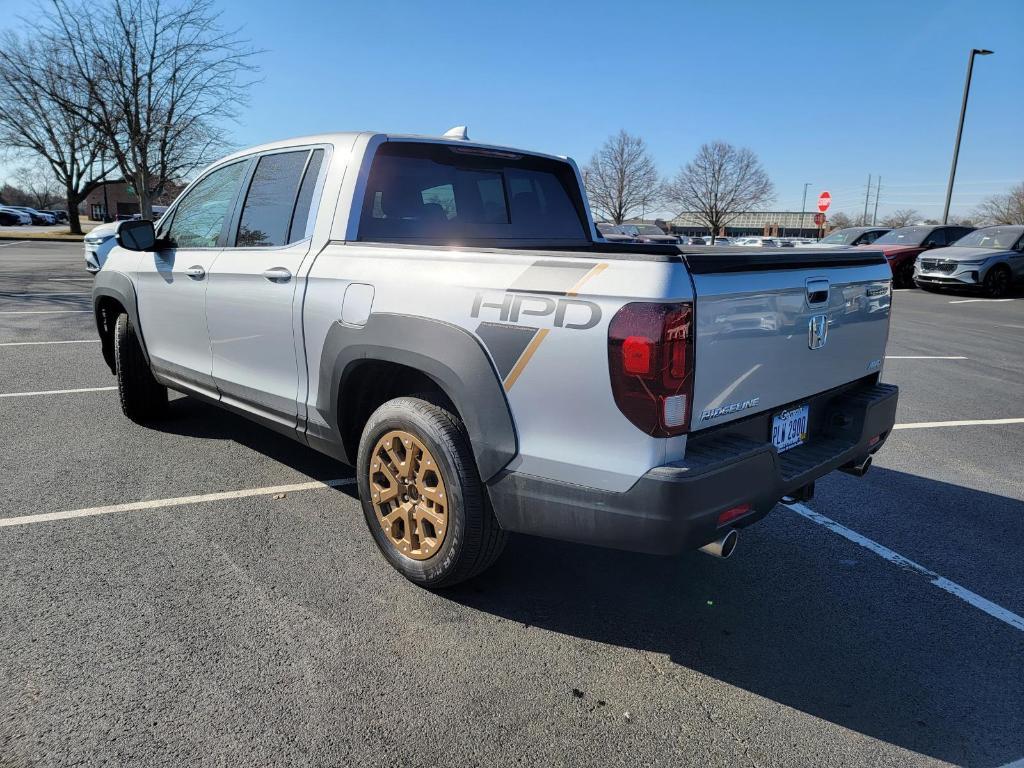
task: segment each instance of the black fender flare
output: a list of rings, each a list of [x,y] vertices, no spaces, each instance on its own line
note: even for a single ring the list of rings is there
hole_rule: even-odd
[[[109,367],[114,372],[113,334],[105,329],[106,322],[113,323],[116,318],[107,318],[101,310],[102,298],[107,297],[115,299],[126,310],[136,331],[145,360],[149,364],[149,357],[141,324],[139,320],[137,296],[133,282],[121,272],[102,270],[95,275],[92,294],[95,319],[98,333],[102,343],[103,356]]]
[[[344,434],[346,411],[342,402],[346,384],[359,365],[367,361],[390,362],[407,366],[423,373],[435,382],[459,411],[471,442],[481,479],[486,482],[504,468],[518,454],[518,441],[511,413],[500,378],[489,356],[477,338],[461,327],[433,319],[390,313],[372,313],[364,327],[354,327],[335,322],[328,332],[321,357],[316,408],[338,435]]]

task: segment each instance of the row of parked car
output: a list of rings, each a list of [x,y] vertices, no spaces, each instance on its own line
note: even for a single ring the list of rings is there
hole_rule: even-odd
[[[913,225],[894,229],[883,227],[854,227],[837,230],[819,241],[806,238],[761,237],[715,238],[715,246],[778,248],[868,248],[883,252],[892,270],[894,286],[898,288],[919,287],[928,290],[959,287],[980,289],[990,297],[1004,296],[1018,283],[1024,283],[1024,225],[1001,225],[979,228],[956,225]],[[712,246],[711,238],[668,235],[655,225],[635,224],[614,225],[597,224],[601,234],[610,242],[661,243],[695,246]]]
[[[39,210],[24,206],[13,206],[5,205],[0,207],[0,225],[5,226],[32,225],[52,225],[68,222],[68,216],[65,211]]]

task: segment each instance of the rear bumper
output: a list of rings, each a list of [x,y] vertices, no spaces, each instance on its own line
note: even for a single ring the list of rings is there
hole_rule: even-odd
[[[839,467],[860,462],[883,445],[894,424],[898,390],[894,385],[868,384],[823,394],[803,401],[811,404],[811,434],[806,444],[779,455],[769,440],[770,422],[762,439],[754,439],[750,434],[759,432],[765,415],[689,438],[685,460],[649,470],[627,492],[617,493],[581,487],[512,472],[500,475],[488,485],[492,503],[500,524],[507,530],[607,547],[659,554],[670,554],[699,547],[719,537],[728,527],[744,527],[764,517],[779,500]],[[748,514],[720,528],[717,523],[720,513],[747,504],[752,508]]]

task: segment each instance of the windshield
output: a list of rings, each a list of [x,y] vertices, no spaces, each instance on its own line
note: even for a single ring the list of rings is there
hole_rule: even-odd
[[[842,245],[851,243],[861,233],[857,230],[847,229],[843,229],[832,233],[820,241],[824,244],[835,244]]]
[[[955,242],[955,246],[977,247],[997,249],[1011,249],[1024,232],[1024,227],[1018,226],[1012,227],[1000,226],[980,229],[970,233]]]
[[[933,230],[931,227],[923,227],[914,226],[910,227],[905,227],[893,230],[883,235],[874,241],[874,245],[896,245],[915,246],[920,245]]]
[[[636,229],[639,234],[648,235],[656,235],[661,236],[665,234],[660,228],[655,225],[637,225]]]

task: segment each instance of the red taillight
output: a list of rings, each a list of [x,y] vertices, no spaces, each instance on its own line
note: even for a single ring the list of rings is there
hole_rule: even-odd
[[[685,433],[688,429],[691,409],[693,378],[693,311],[690,303],[631,303],[622,307],[611,320],[609,327],[609,367],[613,396],[620,410],[636,426],[649,434],[662,437]]]
[[[729,509],[723,512],[718,516],[717,525],[721,526],[729,522],[745,515],[752,511],[752,506],[749,504],[745,504]]]
[[[625,372],[632,375],[649,376],[651,372],[651,361],[653,342],[646,338],[638,336],[630,336],[622,342],[622,361]]]

